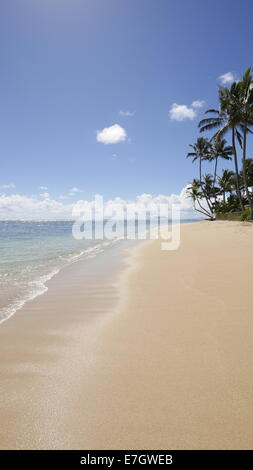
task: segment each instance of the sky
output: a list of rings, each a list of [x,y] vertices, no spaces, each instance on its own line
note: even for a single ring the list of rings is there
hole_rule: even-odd
[[[99,192],[106,200],[118,197],[131,201],[141,194],[160,195],[179,194],[197,173],[197,169],[186,156],[190,145],[198,136],[197,124],[206,109],[217,106],[217,85],[238,79],[245,69],[252,64],[252,29],[253,1],[243,0],[239,3],[232,0],[215,0],[208,2],[197,0],[44,0],[2,0],[0,4],[0,198],[0,212],[14,204],[34,201],[65,205],[80,199],[90,200]]]

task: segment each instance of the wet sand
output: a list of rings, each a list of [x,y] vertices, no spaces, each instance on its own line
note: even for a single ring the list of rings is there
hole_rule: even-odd
[[[253,224],[230,222],[201,222],[181,226],[182,238],[180,248],[175,251],[160,251],[160,241],[144,243],[131,250],[131,255],[119,261],[116,254],[110,263],[102,256],[100,269],[92,262],[79,262],[67,268],[50,281],[48,292],[29,303],[0,327],[1,384],[0,401],[0,448],[60,449],[247,449],[252,447],[253,425],[252,391],[253,387],[253,319],[252,298]]]

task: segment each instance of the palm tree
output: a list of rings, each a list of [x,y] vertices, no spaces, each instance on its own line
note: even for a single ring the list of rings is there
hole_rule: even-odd
[[[202,178],[202,161],[208,159],[210,148],[210,143],[207,138],[199,137],[196,142],[195,144],[190,144],[190,146],[195,151],[187,153],[187,158],[191,157],[192,158],[192,162],[199,161],[199,180],[201,184]]]
[[[206,200],[207,201],[211,216],[211,219],[213,219],[213,205],[212,200],[213,196],[215,199],[216,195],[216,191],[214,185],[214,180],[212,175],[210,174],[205,174],[203,177],[203,179],[201,187]]]
[[[217,171],[218,161],[219,157],[226,160],[231,160],[231,155],[233,155],[233,148],[230,146],[226,145],[227,143],[225,139],[218,138],[214,139],[214,140],[211,145],[210,154],[208,160],[211,161],[215,160],[214,175],[214,187],[215,187],[217,176]]]
[[[232,193],[233,183],[234,172],[226,169],[224,169],[221,177],[218,177],[218,181],[223,197],[223,201],[225,204],[226,200],[226,193],[228,192]]]
[[[246,178],[247,178],[248,187],[253,187],[253,158],[246,158],[245,163]]]
[[[195,210],[211,219],[212,219],[212,216],[205,207],[204,208],[200,201],[204,198],[203,192],[201,190],[201,185],[199,180],[195,179],[194,178],[191,184],[188,188],[187,191],[188,197],[190,197],[193,201],[194,208]],[[198,204],[198,207],[195,205]]]
[[[239,184],[239,177],[238,162],[236,144],[236,137],[241,144],[241,135],[238,129],[241,123],[241,116],[239,104],[239,100],[240,92],[238,84],[234,82],[229,89],[225,87],[220,87],[219,92],[219,110],[213,109],[208,110],[205,112],[215,114],[215,117],[211,117],[201,120],[199,124],[200,132],[219,128],[211,140],[219,138],[218,139],[224,136],[227,132],[231,130],[232,136],[232,145],[235,169],[237,193],[242,211],[244,209]]]
[[[242,173],[245,191],[246,195],[251,211],[251,219],[253,214],[253,202],[248,188],[249,184],[247,177],[246,166],[246,158],[247,140],[247,136],[248,132],[252,132],[249,127],[253,126],[253,83],[251,67],[245,71],[245,72],[241,80],[238,85],[239,91],[239,100],[241,115],[241,128],[243,135],[243,158]]]

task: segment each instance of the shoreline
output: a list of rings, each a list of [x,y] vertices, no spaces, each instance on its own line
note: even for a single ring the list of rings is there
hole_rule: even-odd
[[[0,449],[7,449],[123,449],[127,448],[138,449],[215,449],[247,449],[251,447],[253,418],[251,404],[253,350],[251,336],[253,326],[250,290],[253,255],[253,226],[234,222],[203,222],[181,225],[182,242],[179,250],[172,252],[161,252],[158,240],[145,242],[131,249],[131,254],[119,265],[115,258],[109,267],[101,260],[100,277],[89,262],[84,273],[82,261],[77,263],[51,280],[51,287],[44,295],[33,300],[0,327],[1,376],[2,388],[0,399],[1,420]],[[236,275],[237,291],[233,287]]]
[[[27,285],[27,292],[25,291],[18,297],[5,306],[0,310],[0,325],[6,321],[7,321],[28,303],[47,292],[49,288],[48,284],[51,280],[53,278],[73,264],[80,262],[81,263],[85,262],[91,258],[95,258],[104,252],[105,246],[109,243],[104,241],[96,245],[86,248],[79,254],[74,254],[69,261],[65,261],[65,264],[60,265],[49,268],[47,268],[51,270],[46,273],[41,274],[36,278],[35,278],[27,284],[31,286],[29,290]],[[116,245],[114,244],[122,241],[120,239],[116,239],[111,243],[109,248],[112,248]],[[125,248],[122,245],[122,251],[124,252]]]
[[[96,242],[92,241],[91,245],[85,246],[79,246],[78,250],[71,253],[67,250],[65,254],[58,255],[52,265],[48,264],[48,266],[44,265],[42,269],[35,274],[30,279],[23,279],[23,286],[20,279],[17,281],[14,277],[14,289],[11,282],[3,286],[3,290],[0,301],[0,325],[12,317],[29,302],[46,293],[51,284],[50,280],[66,269],[74,263],[85,262],[91,258],[95,258],[99,257],[101,253],[106,252],[119,246],[123,254],[127,246],[137,245],[141,242],[148,241],[141,238],[127,239],[116,238],[111,240],[104,239]],[[196,223],[192,220],[182,219],[180,224],[189,223]],[[22,269],[26,270],[28,266],[24,266]],[[7,271],[3,276],[8,275],[8,266]],[[49,223],[48,220],[43,222]],[[42,257],[42,262],[44,261]]]
[[[62,427],[64,418],[61,414],[63,403],[67,406],[74,392],[68,381],[72,380],[76,386],[80,386],[80,375],[84,372],[90,374],[90,362],[94,361],[96,345],[104,327],[115,314],[115,307],[120,304],[119,286],[123,275],[132,269],[132,260],[131,253],[137,241],[125,246],[113,245],[97,257],[80,259],[63,267],[50,281],[50,285],[46,292],[29,301],[16,313],[3,322],[0,327],[0,354],[4,359],[0,365],[0,373],[3,391],[0,395],[0,420],[2,425],[0,431],[0,449],[54,449],[60,445],[60,429],[58,430],[57,445],[52,437],[48,438],[47,426],[53,430],[59,418]],[[49,408],[44,408],[44,396],[49,395]],[[20,422],[15,421],[20,414]],[[41,434],[45,439],[41,444]],[[38,425],[34,420],[42,423]],[[57,380],[52,383],[52,378]],[[63,449],[67,443],[63,443]],[[83,365],[83,354],[85,358]],[[51,418],[46,415],[51,414]]]

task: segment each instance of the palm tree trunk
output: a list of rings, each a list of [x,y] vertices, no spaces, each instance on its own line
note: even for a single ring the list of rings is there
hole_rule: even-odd
[[[250,216],[252,220],[253,210],[253,206],[251,196],[249,192],[247,180],[246,169],[246,157],[247,139],[247,130],[245,125],[244,129],[243,138],[243,177],[246,194],[247,199],[250,207]]]
[[[207,209],[204,208],[201,204],[198,198],[197,201],[200,207],[206,214],[206,215],[210,216],[210,215]]]
[[[236,180],[237,194],[241,208],[241,210],[244,210],[241,194],[239,183],[239,177],[238,164],[236,147],[235,140],[235,129],[233,126],[232,131],[232,144],[234,156],[235,172],[236,176]]]
[[[202,186],[202,191],[206,201],[208,207],[211,214],[213,214],[213,211],[212,204],[207,195],[205,190],[204,190]]]
[[[198,199],[197,200],[197,201],[201,209],[201,210],[196,208],[196,204],[194,200],[194,209],[199,212],[203,214],[204,215],[205,215],[211,219],[213,218],[211,214],[206,211],[207,210],[203,208]]]
[[[226,201],[225,193],[226,194],[224,190],[223,193],[223,201],[224,205]]]
[[[215,158],[215,162],[214,177],[214,187],[216,183],[217,174],[217,171],[218,157]]]
[[[214,188],[214,196],[215,204],[217,199],[217,198],[215,190],[216,179],[217,177],[217,171],[218,157],[216,157],[215,160],[214,178],[213,186]]]
[[[199,170],[200,182],[200,186],[202,190],[205,197],[206,202],[208,207],[211,214],[211,215],[208,216],[211,218],[213,217],[213,212],[211,204],[210,204],[206,194],[204,190],[203,191],[202,178],[202,158],[200,154],[199,159]]]

